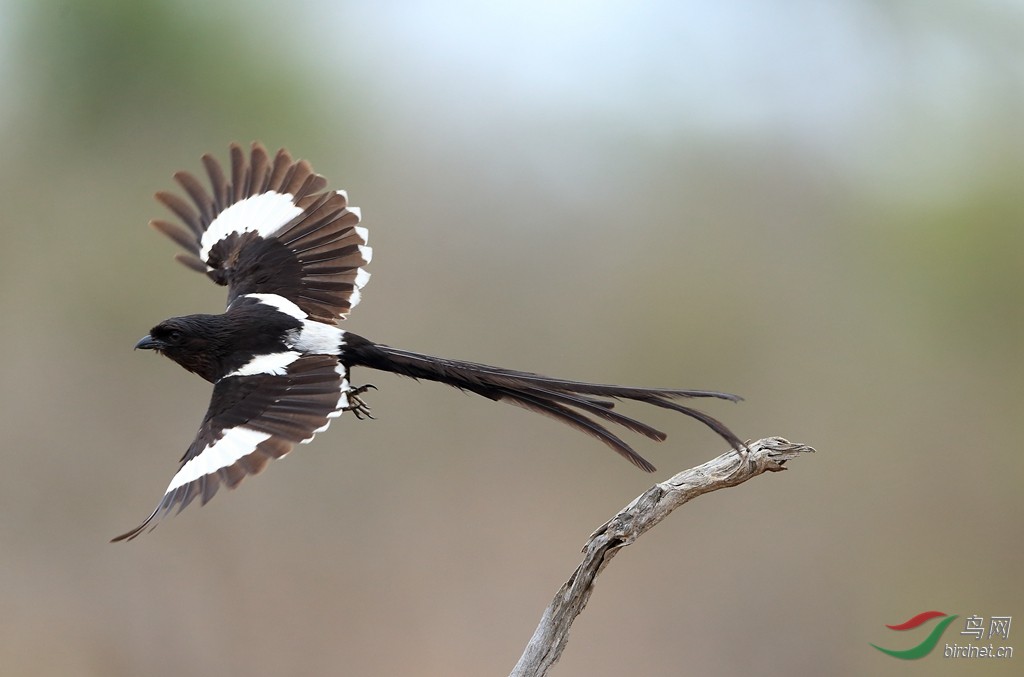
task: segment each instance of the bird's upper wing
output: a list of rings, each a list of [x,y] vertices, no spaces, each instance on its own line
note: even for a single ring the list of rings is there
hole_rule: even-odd
[[[359,302],[360,290],[370,278],[364,268],[373,253],[367,245],[367,230],[361,226],[359,209],[348,206],[345,191],[325,191],[326,181],[304,160],[295,161],[284,148],[271,160],[263,146],[254,142],[249,158],[237,143],[230,146],[231,165],[229,178],[215,158],[205,154],[202,159],[210,182],[211,192],[192,174],[180,171],[174,176],[191,200],[164,191],[155,197],[179,217],[185,226],[158,219],[151,224],[189,252],[176,257],[193,270],[205,273],[218,284],[228,286],[228,303],[241,295],[252,293],[275,293],[294,302],[313,319],[333,324],[342,319]]]
[[[321,355],[299,356],[296,352],[289,363],[283,363],[271,373],[225,377],[216,383],[209,408],[195,439],[181,460],[181,465],[153,513],[138,527],[112,540],[132,540],[177,506],[179,512],[198,497],[203,505],[211,499],[222,483],[233,489],[246,475],[259,473],[271,459],[283,457],[297,444],[309,442],[349,405],[348,369],[334,357]]]

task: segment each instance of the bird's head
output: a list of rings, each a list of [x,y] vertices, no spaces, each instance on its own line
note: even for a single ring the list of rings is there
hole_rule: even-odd
[[[135,349],[153,350],[164,355],[189,371],[197,374],[209,381],[214,382],[221,376],[223,353],[218,340],[219,335],[216,325],[216,316],[200,315],[194,315],[168,319],[153,327],[150,332],[136,343]]]

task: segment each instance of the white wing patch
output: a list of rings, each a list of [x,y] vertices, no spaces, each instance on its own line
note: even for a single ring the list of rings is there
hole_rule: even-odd
[[[283,375],[287,373],[287,368],[302,355],[296,351],[287,351],[262,355],[256,355],[240,368],[228,374],[223,378],[258,375],[264,374],[269,375]]]
[[[362,289],[368,282],[370,278],[370,273],[361,267],[357,272],[354,284],[357,289]]]
[[[348,395],[351,390],[350,383],[348,379],[348,367],[344,364],[339,362],[335,370],[341,377],[340,391],[338,400],[335,411],[328,415],[328,419],[339,417],[350,404]]]
[[[328,419],[323,426],[312,431],[309,437],[299,442],[305,444],[310,442],[314,438],[316,434],[324,431],[329,427],[331,420],[340,416],[350,405],[348,394],[351,390],[351,386],[347,377],[348,375],[347,367],[343,364],[339,363],[335,370],[341,377],[339,398],[335,410],[327,415]]]
[[[361,290],[368,282],[371,274],[363,268],[359,268],[354,281],[354,287],[349,298],[349,305],[350,311],[356,307],[361,301]],[[372,248],[366,245],[359,245],[359,251],[368,265],[372,258]]]
[[[302,214],[303,210],[294,204],[292,195],[270,191],[241,200],[223,210],[211,223],[201,238],[200,259],[208,262],[210,251],[214,245],[232,233],[256,232],[265,237],[271,236],[296,217]]]
[[[259,444],[270,438],[270,434],[256,431],[242,426],[224,429],[222,438],[210,444],[196,456],[185,463],[172,479],[165,494],[200,478],[233,464],[243,457],[253,452]]]

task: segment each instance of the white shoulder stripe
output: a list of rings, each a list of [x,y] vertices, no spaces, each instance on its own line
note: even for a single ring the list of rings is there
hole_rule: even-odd
[[[240,376],[248,376],[264,374],[269,375],[283,375],[287,373],[287,368],[300,357],[300,353],[296,351],[287,351],[283,352],[261,355],[256,355],[240,368],[228,374],[224,378]]]
[[[245,294],[244,298],[254,298],[266,305],[272,306],[281,312],[291,316],[300,321],[307,319],[308,315],[296,304],[292,301],[282,296],[276,294],[258,293]]]
[[[269,434],[239,426],[224,430],[222,438],[209,445],[196,456],[185,463],[172,479],[165,493],[168,493],[201,477],[233,464],[243,457],[253,452],[259,444],[270,438]]]
[[[215,244],[232,233],[243,233],[253,231],[268,238],[293,219],[303,213],[303,210],[294,204],[292,195],[270,191],[244,199],[228,207],[216,216],[202,236],[200,243],[201,247],[200,258],[204,261],[208,261],[210,251]]]

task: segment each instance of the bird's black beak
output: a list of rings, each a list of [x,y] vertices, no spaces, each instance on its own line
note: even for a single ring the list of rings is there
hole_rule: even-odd
[[[149,335],[146,335],[135,344],[134,349],[146,349],[157,350],[165,347],[165,344]]]

